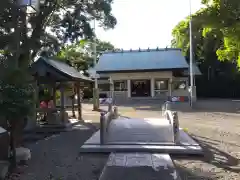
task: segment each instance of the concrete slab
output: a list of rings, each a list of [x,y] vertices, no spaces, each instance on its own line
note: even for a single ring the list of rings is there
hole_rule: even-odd
[[[180,144],[176,145],[172,143],[152,142],[114,142],[108,143],[105,145],[100,145],[100,133],[99,131],[94,134],[90,139],[86,141],[84,145],[80,148],[80,152],[87,153],[101,153],[122,152],[141,152],[162,153],[168,153],[172,155],[203,155],[203,151],[200,145],[195,141],[186,133],[181,129],[180,130]]]
[[[173,146],[176,145],[172,142],[168,143],[169,142],[163,142],[159,141],[153,142],[135,141],[123,141],[119,140],[121,141],[115,141],[117,142],[112,141],[108,141],[107,144],[108,145],[166,145]],[[185,146],[199,146],[199,144],[194,140],[185,132],[184,132],[182,128],[179,129],[180,135],[180,144],[178,145]],[[100,130],[99,130],[90,137],[84,144],[85,145],[100,145]]]
[[[199,144],[195,141],[185,132],[181,128],[179,129],[180,135],[180,144],[175,144],[172,139],[173,134],[171,126],[167,120],[163,119],[133,119],[121,118],[111,122],[109,127],[108,137],[105,145],[100,145],[100,131],[96,132],[93,136],[84,143],[80,150],[81,152],[92,153],[100,153],[123,152],[143,152],[162,153],[166,153],[182,155],[194,154],[198,155],[202,155],[203,153],[202,149]]]
[[[109,126],[108,137],[107,141],[108,143],[129,142],[129,143],[136,142],[146,142],[144,143],[152,142],[173,143],[174,141],[173,136],[173,132],[172,127],[169,123],[169,121],[163,118],[161,119],[138,119],[134,118],[128,119],[124,118],[120,118],[111,122]]]
[[[201,147],[199,146],[179,146],[157,145],[85,145],[85,144],[80,148],[80,152],[83,153],[102,153],[121,152],[141,152],[160,153],[167,153],[171,155],[203,155],[203,152]]]
[[[111,153],[108,160],[106,165],[100,177],[100,180],[123,180],[121,179],[128,180],[160,180],[158,179],[165,180],[180,180],[180,176],[179,176],[169,155],[167,154],[162,154],[140,153]]]

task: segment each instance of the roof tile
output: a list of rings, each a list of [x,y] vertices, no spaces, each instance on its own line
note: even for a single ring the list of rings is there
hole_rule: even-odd
[[[187,68],[189,67],[180,49],[174,49],[170,48],[172,49],[158,49],[152,50],[154,49],[138,50],[121,51],[115,52],[106,52],[101,55],[95,69],[99,72],[110,71],[121,71],[136,70],[134,71],[141,70],[153,70],[168,69]]]

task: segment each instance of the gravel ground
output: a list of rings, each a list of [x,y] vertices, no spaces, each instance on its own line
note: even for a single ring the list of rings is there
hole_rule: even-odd
[[[94,131],[93,129],[89,129],[83,126],[78,126],[68,132],[64,132],[57,135],[52,136],[47,139],[38,141],[36,144],[27,145],[29,149],[30,147],[32,154],[32,159],[29,161],[28,166],[23,167],[23,166],[20,167],[17,173],[15,173],[8,179],[23,180],[97,180],[104,166],[108,156],[95,156],[79,155],[79,149],[83,142],[91,136]]]
[[[175,158],[174,161],[183,180],[240,180],[240,115],[235,112],[222,112],[215,110],[211,112],[202,111],[202,112],[179,112],[181,127],[188,128],[189,133],[204,147],[205,153],[205,157],[200,159],[192,160],[182,160]],[[91,128],[87,129],[79,126],[68,132],[65,132],[45,140],[40,141],[36,144],[28,145],[32,152],[32,158],[30,161],[28,166],[19,170],[19,175],[14,179],[25,180],[93,180],[97,180],[107,160],[107,156],[87,155],[83,155],[79,154],[79,148],[84,141],[90,137],[95,130]],[[138,117],[159,117],[160,115],[158,105],[153,107],[143,106],[137,108],[127,107],[119,107],[119,111],[125,116]],[[86,113],[84,118],[89,120],[90,119],[97,124],[99,118],[98,114]]]
[[[183,179],[200,180],[200,179],[219,180],[240,180],[240,116],[235,114],[221,113],[208,112],[208,113],[199,112],[195,113],[180,114],[181,126],[188,128],[193,137],[202,145],[205,151],[205,158],[198,160],[176,160],[175,163],[180,167]],[[193,174],[184,172],[184,168],[190,170],[194,172]]]
[[[195,112],[186,108],[177,108],[179,111],[180,126],[187,129],[194,139],[199,142],[204,149],[205,153],[205,157],[192,160],[188,159],[186,160],[182,160],[173,157],[174,161],[183,180],[240,180],[240,115],[238,111],[239,102],[235,103],[230,101],[200,101],[199,106]],[[123,107],[121,112],[126,116],[142,118],[141,117],[160,117],[159,105],[146,105],[144,106],[135,106],[132,108]]]

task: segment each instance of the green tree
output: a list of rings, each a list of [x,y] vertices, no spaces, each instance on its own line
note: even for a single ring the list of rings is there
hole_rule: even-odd
[[[16,143],[15,138],[19,135],[21,135],[17,132],[21,131],[21,126],[23,122],[31,112],[34,105],[33,97],[34,89],[30,84],[26,82],[24,83],[23,84],[22,79],[27,79],[27,75],[26,72],[19,70],[12,70],[5,74],[0,83],[0,91],[1,89],[0,97],[1,101],[0,102],[0,106],[1,110],[0,113],[1,117],[4,117],[7,122],[10,133],[10,144],[11,160],[13,167],[16,165],[16,156],[15,149]]]
[[[203,24],[203,28],[207,31],[205,32],[210,33],[213,31],[218,30],[222,33],[223,37],[223,42],[216,52],[219,60],[223,61],[227,60],[229,61],[236,62],[238,67],[240,67],[240,1],[236,0],[216,0],[212,1],[208,0],[204,0],[201,2],[208,6],[206,7],[204,13],[201,14],[201,18],[204,19]]]
[[[82,71],[86,74],[86,70],[93,66],[94,60],[93,42],[88,40],[81,40],[80,42],[72,45],[66,46],[67,47],[61,49],[54,58],[65,62],[71,66],[76,68],[80,71]],[[116,50],[116,48],[109,42],[102,41],[98,39],[96,41],[96,52],[97,60],[102,52],[107,51]]]
[[[33,58],[41,51],[47,49],[50,51],[58,51],[60,47],[69,41],[73,43],[78,41],[83,38],[91,38],[93,34],[90,22],[95,19],[105,28],[114,28],[116,21],[115,17],[111,13],[111,8],[112,0],[104,0],[100,1],[96,0],[91,1],[77,0],[65,1],[67,0],[42,0],[40,5],[39,12],[34,15],[27,15],[23,10],[19,9],[18,5],[10,0],[0,2],[1,9],[0,14],[0,38],[1,42],[0,49],[4,51],[8,59],[12,58],[17,62],[19,67],[28,66]]]
[[[81,40],[80,42],[66,47],[61,49],[54,58],[55,59],[62,61],[79,70],[79,71],[83,71],[86,74],[88,74],[87,70],[91,67],[93,66],[94,61],[93,42],[91,41],[85,40]],[[103,41],[97,39],[96,42],[97,61],[102,52],[106,51],[115,50],[114,46],[111,43]],[[84,91],[86,92],[84,93],[91,94],[93,92],[89,89]],[[75,93],[71,98],[72,100],[72,104],[74,104],[74,97]],[[73,116],[75,116],[74,107],[72,110]]]
[[[229,61],[236,62],[239,68],[240,56],[240,1],[236,0],[227,0],[229,1],[221,0],[212,0],[214,1],[206,0],[201,1],[207,6],[199,11],[193,15],[193,26],[195,34],[194,35],[198,32],[196,37],[195,35],[193,40],[197,41],[201,39],[204,40],[204,44],[206,45],[206,41],[214,39],[214,42],[218,41],[216,46],[218,47],[213,49],[217,55],[218,60],[223,61],[227,60]],[[189,40],[187,36],[189,35],[183,31],[188,32],[188,22],[189,21],[185,20],[181,22],[174,28],[173,33],[175,45],[183,48],[184,49],[188,48],[188,44]],[[195,52],[199,52],[195,48]],[[195,45],[199,43],[194,43]]]
[[[90,1],[80,0],[41,0],[39,11],[35,14],[27,15],[23,9],[19,8],[17,1],[5,0],[0,2],[0,65],[1,100],[0,107],[2,115],[8,121],[11,133],[11,144],[13,164],[15,164],[15,142],[13,133],[17,127],[16,124],[26,117],[31,111],[31,107],[35,106],[30,103],[35,103],[29,89],[30,85],[29,81],[31,76],[28,73],[29,66],[34,58],[43,51],[56,53],[69,42],[74,43],[78,42],[81,38],[92,39],[93,33],[90,24],[93,19],[97,20],[104,28],[114,28],[117,19],[111,14],[111,8],[112,0],[94,0]]]
[[[220,88],[227,92],[229,88],[227,88],[230,83],[237,88],[238,84],[237,80],[239,76],[238,70],[239,64],[238,55],[239,57],[239,50],[238,46],[239,42],[239,34],[238,30],[239,26],[239,2],[234,0],[225,1],[219,0],[212,1],[204,1],[206,7],[201,9],[192,15],[192,27],[193,43],[194,59],[198,64],[203,75],[197,79],[202,82],[198,89],[202,89],[201,85],[205,86],[208,81],[208,90],[212,85],[213,92],[219,91]],[[174,28],[172,32],[173,39],[172,42],[172,46],[182,49],[186,56],[187,60],[189,60],[189,16],[187,18],[178,23]]]

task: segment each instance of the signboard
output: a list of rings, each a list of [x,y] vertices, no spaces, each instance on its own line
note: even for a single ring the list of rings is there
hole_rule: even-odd
[[[179,102],[180,101],[180,97],[172,97],[171,100],[173,102]]]
[[[172,98],[171,96],[171,101],[174,102],[184,102],[185,98],[184,100],[184,97],[180,96],[173,96]]]
[[[26,9],[26,13],[29,14],[38,12],[40,7],[40,1],[42,0],[18,0],[18,2],[19,6]]]
[[[111,104],[112,102],[112,98],[100,98],[99,101],[100,104]]]

